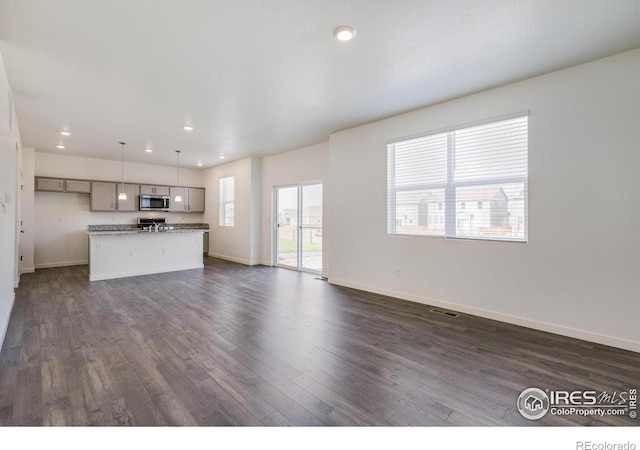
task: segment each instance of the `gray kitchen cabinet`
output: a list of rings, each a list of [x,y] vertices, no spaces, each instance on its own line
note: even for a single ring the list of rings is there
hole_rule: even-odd
[[[36,191],[44,191],[65,192],[65,179],[47,178],[37,177],[36,182]]]
[[[193,213],[204,212],[205,208],[205,188],[195,188],[171,187],[170,192],[170,212],[191,212]],[[182,202],[175,202],[175,197],[179,192],[182,198]]]
[[[91,211],[116,211],[116,183],[106,182],[97,182],[93,181],[91,188],[91,206],[90,204]]]
[[[155,195],[166,196],[170,195],[170,188],[167,186],[144,185],[143,185],[140,185],[140,195]]]
[[[138,198],[140,190],[140,186],[136,184],[128,184],[124,183],[124,191],[127,196],[127,200],[121,200],[117,199],[116,208],[117,211],[138,211]],[[116,187],[118,193],[122,190],[121,184],[117,184]]]
[[[170,187],[170,212],[188,212],[188,188],[174,187]],[[175,202],[175,197],[178,193],[182,198],[182,202]]]
[[[66,192],[75,193],[91,193],[91,181],[85,180],[66,179],[58,178],[36,177],[35,190],[38,191]]]
[[[187,211],[194,213],[205,212],[205,188],[188,188],[188,204]]]
[[[65,180],[65,192],[86,193],[91,193],[91,182],[86,180]]]

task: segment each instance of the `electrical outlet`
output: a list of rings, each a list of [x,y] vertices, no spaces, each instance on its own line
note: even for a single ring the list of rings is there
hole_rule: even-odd
[[[130,257],[134,257],[134,252],[135,251],[131,250],[130,249],[129,254]]]
[[[401,277],[401,269],[395,269],[395,276],[397,277]]]

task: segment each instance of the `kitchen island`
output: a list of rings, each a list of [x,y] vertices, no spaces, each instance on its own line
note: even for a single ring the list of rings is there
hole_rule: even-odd
[[[210,230],[201,228],[185,228],[165,229],[161,231],[150,231],[124,227],[120,229],[99,229],[100,226],[89,226],[89,281],[94,281],[151,274],[158,273],[203,268],[203,234]]]

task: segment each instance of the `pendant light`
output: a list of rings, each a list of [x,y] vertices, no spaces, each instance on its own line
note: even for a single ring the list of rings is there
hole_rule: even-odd
[[[127,200],[127,195],[124,189],[124,148],[125,142],[119,142],[120,145],[121,143],[122,149],[122,172],[121,185],[121,189],[118,195],[118,200]]]
[[[180,165],[180,150],[175,150],[178,155],[178,160],[177,179],[177,186],[179,189],[180,185],[179,181]],[[174,199],[175,202],[182,202],[182,197],[179,190],[178,189]]]

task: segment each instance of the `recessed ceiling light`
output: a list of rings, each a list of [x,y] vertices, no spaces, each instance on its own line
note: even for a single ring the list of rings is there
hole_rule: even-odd
[[[340,26],[334,30],[334,34],[335,38],[341,41],[348,41],[352,39],[355,35],[356,34],[356,30],[352,27],[348,26]]]
[[[145,152],[150,153],[152,153],[153,150],[150,148],[148,146],[145,150]]]
[[[58,144],[56,147],[59,149],[65,149],[65,146],[62,144]]]
[[[185,125],[184,124],[183,129],[187,131],[192,131],[194,128],[190,125]]]
[[[219,159],[225,159],[225,158],[224,154],[220,154],[219,157]]]
[[[63,130],[59,132],[61,133],[60,134],[64,136],[70,136],[71,133],[67,130]]]
[[[204,164],[200,161],[198,161],[197,164],[197,166],[201,166]]]

